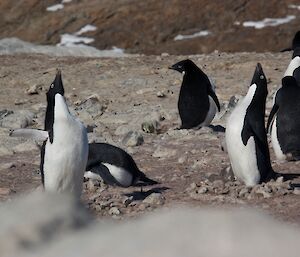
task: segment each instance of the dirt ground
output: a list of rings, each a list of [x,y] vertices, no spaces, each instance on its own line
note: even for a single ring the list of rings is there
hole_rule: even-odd
[[[205,128],[200,130],[175,130],[179,125],[177,110],[177,102],[182,76],[166,67],[188,56],[144,56],[120,58],[77,58],[69,57],[59,58],[40,55],[18,55],[16,56],[0,56],[1,63],[0,72],[0,110],[30,110],[38,116],[34,127],[42,128],[42,114],[46,103],[45,92],[55,76],[55,70],[58,66],[62,71],[66,95],[70,107],[96,93],[100,101],[105,107],[102,114],[85,125],[97,126],[92,134],[97,135],[96,141],[103,140],[120,146],[131,153],[140,168],[150,177],[161,182],[156,186],[142,188],[144,193],[140,193],[141,188],[137,187],[123,189],[103,186],[90,187],[89,182],[85,183],[83,197],[84,204],[100,217],[110,215],[106,206],[95,208],[95,197],[101,201],[106,201],[109,207],[117,206],[120,211],[119,218],[132,217],[154,209],[185,204],[193,206],[251,207],[262,209],[279,219],[300,225],[300,196],[293,193],[249,198],[237,197],[229,193],[205,193],[196,198],[191,196],[189,189],[193,183],[200,184],[207,179],[213,181],[222,179],[221,172],[229,166],[228,155],[221,150],[221,144],[225,133],[211,131]],[[200,67],[215,81],[217,94],[220,102],[224,107],[233,95],[245,95],[253,74],[257,62],[261,62],[268,80],[269,95],[267,101],[267,116],[272,105],[272,95],[280,84],[281,78],[290,60],[290,53],[273,54],[269,53],[259,54],[252,53],[222,54],[215,53],[210,55],[189,56]],[[39,163],[39,151],[32,148],[0,154],[0,200],[4,201],[16,195],[34,190],[40,186]],[[123,126],[142,134],[145,142],[141,145],[127,148],[122,142],[124,135],[116,131]],[[273,169],[277,172],[300,174],[300,163],[280,163],[275,160],[271,147]],[[158,113],[161,117],[159,131],[155,133],[146,133],[141,130],[141,123]],[[11,149],[21,143],[8,138],[9,128],[1,128],[1,144]],[[141,200],[153,192],[161,193],[162,203],[147,205]],[[226,115],[222,118],[214,120],[213,125],[226,125]],[[37,84],[37,94],[28,95],[25,90]],[[296,187],[300,182],[296,177],[291,183]],[[131,204],[123,203],[131,196]]]

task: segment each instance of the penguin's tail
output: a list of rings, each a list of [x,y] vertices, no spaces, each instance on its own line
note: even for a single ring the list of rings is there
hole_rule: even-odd
[[[144,173],[140,171],[139,178],[137,182],[142,182],[144,186],[145,185],[153,185],[158,184],[160,183],[147,177]]]

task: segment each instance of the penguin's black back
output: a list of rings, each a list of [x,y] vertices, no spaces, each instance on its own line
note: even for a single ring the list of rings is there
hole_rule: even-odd
[[[140,174],[140,172],[135,162],[131,156],[126,152],[122,149],[112,145],[104,143],[90,143],[89,145],[89,149],[88,160],[86,170],[90,170],[93,166],[98,165],[100,164],[98,163],[108,163],[115,166],[120,167],[121,167],[132,173],[132,175],[136,176]]]
[[[300,100],[300,88],[293,77],[285,77],[284,79],[288,78],[290,85],[288,86],[283,85],[283,87],[279,89],[276,95],[275,102],[279,106],[277,114],[277,135],[279,143],[284,154],[291,153],[296,156],[300,158]]]
[[[178,103],[178,107],[179,113],[182,123],[181,128],[191,128],[197,126],[202,123],[205,119],[209,108],[209,103],[208,90],[211,85],[209,80],[206,74],[194,64],[189,67],[184,76],[180,91]]]
[[[264,117],[265,117],[265,110],[266,98],[268,93],[267,88],[267,82],[261,66],[262,65],[258,64],[252,80],[251,85],[256,84],[257,87],[255,93],[251,102],[246,111],[246,114],[244,120],[244,126],[242,132],[242,139],[245,146],[249,138],[252,136],[254,137],[256,154],[257,164],[261,177],[261,182],[263,182],[270,178],[274,175],[270,160],[270,155],[269,151]]]

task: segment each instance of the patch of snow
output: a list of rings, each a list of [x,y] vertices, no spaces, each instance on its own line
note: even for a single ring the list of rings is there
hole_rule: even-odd
[[[71,0],[62,0],[61,4],[62,2],[62,4],[65,3],[69,3],[73,1]]]
[[[5,38],[0,40],[0,55],[12,55],[20,53],[26,53],[35,54],[33,53],[45,54],[51,56],[74,56],[97,57],[122,57],[135,56],[133,55],[125,54],[123,49],[118,48],[114,47],[110,50],[99,50],[94,47],[89,46],[81,44],[69,46],[68,47],[64,46],[57,46],[37,45],[27,42],[21,40],[17,38]]]
[[[236,21],[235,20],[234,25],[238,25],[237,26],[241,24],[241,22],[240,21]]]
[[[174,39],[175,41],[180,40],[190,39],[198,37],[203,37],[208,35],[212,33],[211,32],[206,30],[202,31],[200,31],[191,35],[180,35],[182,34],[177,35]]]
[[[69,34],[62,34],[60,43],[57,44],[57,46],[78,46],[80,44],[88,44],[94,42],[94,40],[93,38],[85,37],[80,37],[75,35]]]
[[[290,15],[284,18],[266,18],[261,21],[249,21],[243,22],[243,26],[246,27],[253,27],[256,29],[261,29],[268,26],[278,26],[282,24],[288,23],[297,17],[293,16],[295,15]]]
[[[86,25],[79,30],[79,31],[74,34],[77,35],[81,35],[85,33],[90,31],[94,31],[97,30],[97,27],[89,24],[87,25]]]
[[[287,6],[290,7],[288,8],[300,10],[300,5],[297,5],[291,4]]]
[[[55,12],[56,11],[64,8],[64,5],[62,4],[55,4],[57,5],[53,5],[46,8],[47,11]]]

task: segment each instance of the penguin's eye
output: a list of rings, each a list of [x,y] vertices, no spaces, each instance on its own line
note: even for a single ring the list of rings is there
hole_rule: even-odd
[[[262,75],[261,74],[260,79],[264,79],[264,76]]]
[[[50,88],[54,88],[54,84],[52,84],[51,83]]]

